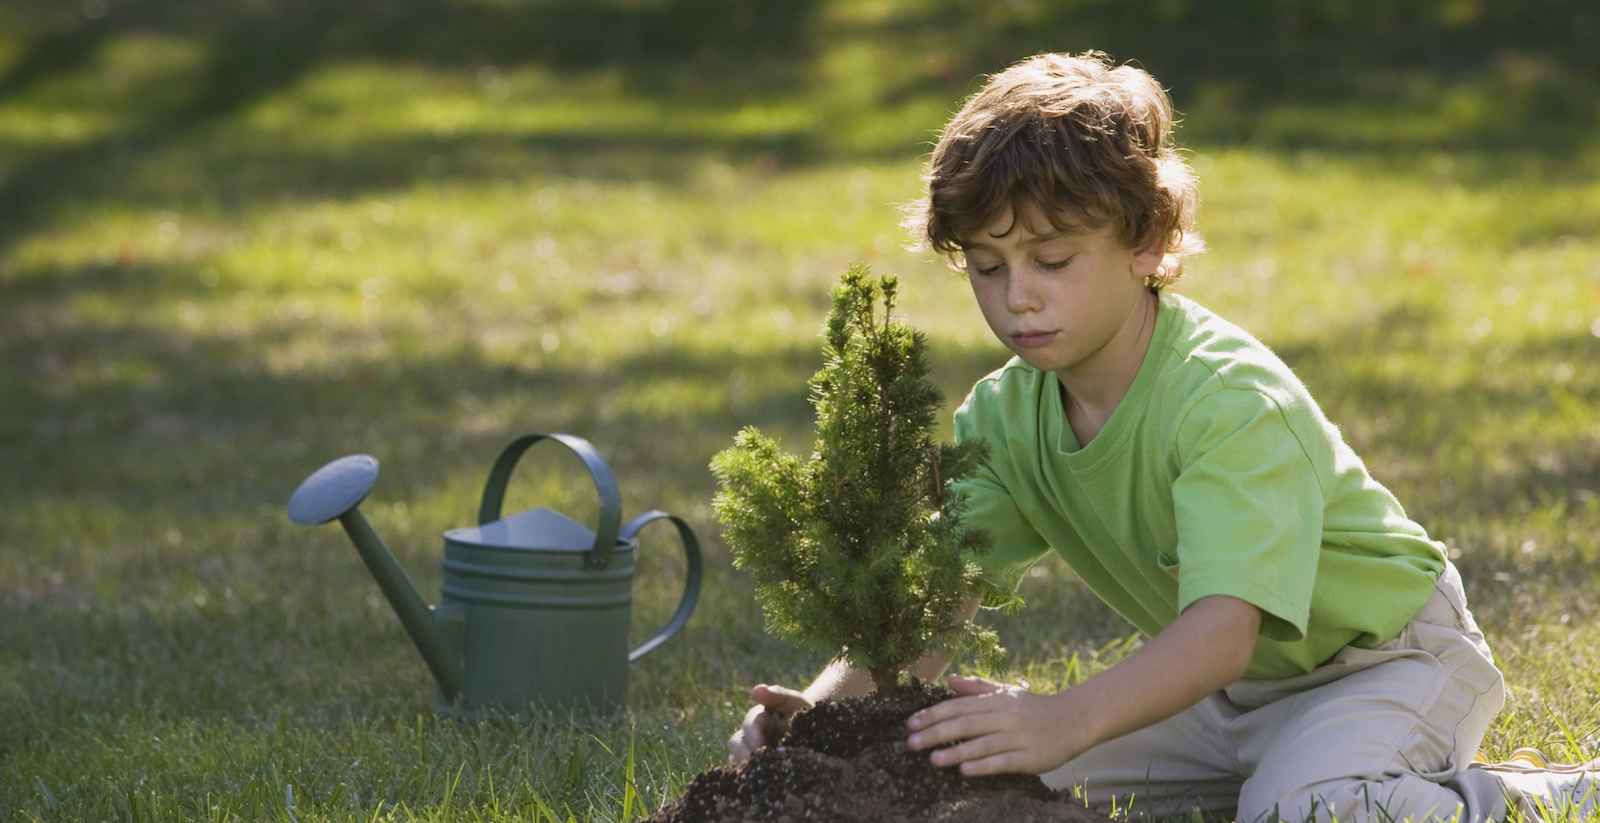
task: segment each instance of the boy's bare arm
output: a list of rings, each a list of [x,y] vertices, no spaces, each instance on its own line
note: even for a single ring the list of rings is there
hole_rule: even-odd
[[[958,745],[931,753],[936,766],[960,765],[963,775],[978,775],[1007,772],[1042,773],[1057,768],[1093,746],[1171,717],[1243,676],[1249,665],[1261,619],[1260,609],[1242,600],[1221,595],[1201,598],[1132,656],[1084,683],[1048,696],[976,678],[950,677],[951,688],[963,695],[916,713],[908,720],[910,748],[920,750],[962,740]]]
[[[782,686],[759,684],[752,689],[751,695],[756,704],[747,713],[739,731],[730,738],[727,745],[730,765],[742,762],[756,750],[774,742],[787,730],[790,718],[796,713],[824,700],[863,696],[874,688],[871,679],[864,673],[851,668],[840,660],[830,664],[803,693]],[[910,674],[925,680],[932,680],[940,676],[950,664],[946,656],[929,654],[911,667]],[[981,604],[974,598],[964,606],[960,616],[961,621],[972,620]]]

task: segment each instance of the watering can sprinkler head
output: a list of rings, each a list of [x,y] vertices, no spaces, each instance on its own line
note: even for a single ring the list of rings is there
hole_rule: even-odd
[[[314,525],[339,520],[422,655],[439,686],[439,709],[467,717],[491,706],[521,715],[544,710],[588,712],[595,717],[623,712],[627,664],[658,647],[686,623],[698,600],[702,571],[698,541],[683,519],[655,510],[621,524],[621,496],[609,469],[588,441],[565,434],[532,434],[516,439],[499,456],[486,483],[477,527],[449,530],[445,535],[443,603],[428,606],[358,508],[378,475],[378,460],[364,453],[340,458],[315,471],[290,498],[287,516],[298,525]],[[584,461],[601,499],[600,519],[594,532],[556,512],[541,507],[502,519],[500,509],[512,469],[531,444],[554,439]],[[644,526],[661,519],[673,522],[683,544],[686,561],[685,587],[677,609],[664,628],[630,651],[627,645],[635,537]]]
[[[379,466],[378,459],[366,454],[356,454],[340,458],[327,464],[307,478],[291,497],[287,508],[288,518],[297,525],[319,525],[336,519],[360,505],[376,482]]]

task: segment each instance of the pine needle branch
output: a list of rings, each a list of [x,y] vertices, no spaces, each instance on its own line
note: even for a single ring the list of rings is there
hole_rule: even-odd
[[[833,289],[833,308],[824,326],[825,363],[809,383],[817,414],[815,450],[805,464],[751,427],[738,434],[733,447],[718,454],[711,465],[722,486],[713,504],[738,566],[752,572],[770,632],[809,648],[840,655],[854,667],[869,673],[879,689],[895,687],[905,669],[928,653],[975,654],[985,668],[996,669],[1003,657],[994,634],[959,619],[961,607],[974,596],[991,603],[1016,600],[984,580],[972,558],[989,549],[988,534],[963,522],[964,499],[951,485],[971,473],[987,453],[982,443],[936,444],[932,435],[943,394],[930,382],[925,337],[895,317],[899,283],[893,276],[873,277],[863,265],[847,270]]]

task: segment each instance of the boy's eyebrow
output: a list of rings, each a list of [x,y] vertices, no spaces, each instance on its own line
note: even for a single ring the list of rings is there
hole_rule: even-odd
[[[1055,230],[1045,233],[1031,236],[1028,242],[1031,246],[1083,233],[1066,230]],[[964,251],[971,249],[988,247],[988,243],[962,240],[957,243],[958,247]],[[1006,235],[999,235],[995,237],[1002,237]]]

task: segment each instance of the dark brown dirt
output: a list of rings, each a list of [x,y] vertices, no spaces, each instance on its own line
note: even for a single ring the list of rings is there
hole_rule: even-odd
[[[643,823],[900,823],[906,821],[953,823],[1100,823],[1110,819],[1090,811],[1066,793],[1050,790],[1033,775],[1008,775],[964,779],[955,769],[932,767],[925,752],[912,752],[905,746],[905,718],[917,710],[954,695],[945,688],[916,685],[888,698],[876,696],[825,703],[795,717],[791,731],[775,746],[760,750],[739,766],[714,768],[696,775],[682,797],[654,812]]]

